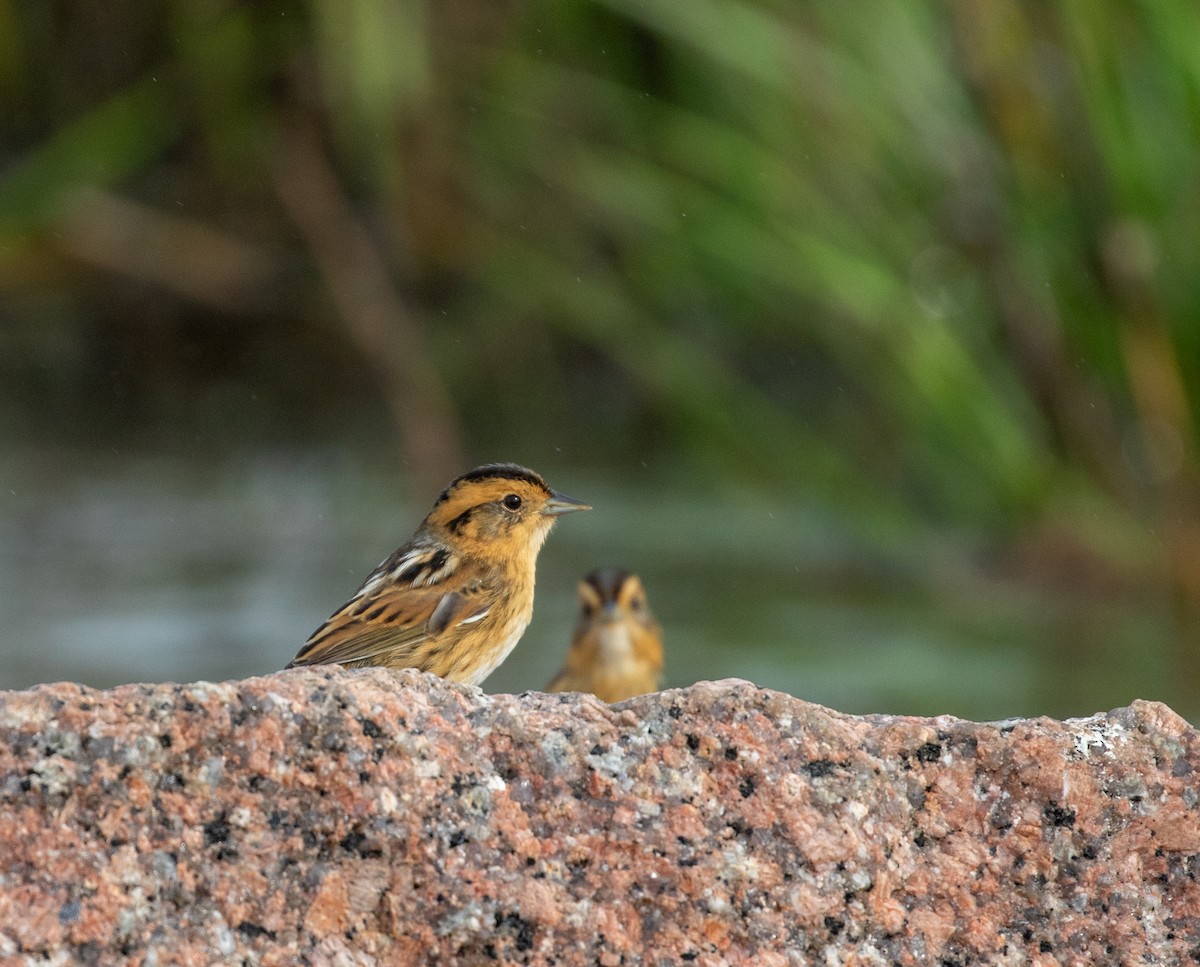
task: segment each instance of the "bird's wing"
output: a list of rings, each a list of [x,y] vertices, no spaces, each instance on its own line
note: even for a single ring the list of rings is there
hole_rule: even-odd
[[[444,586],[420,588],[392,584],[351,600],[315,631],[288,667],[317,664],[365,662],[383,664],[379,659],[387,656],[389,665],[419,664],[411,659],[423,643],[442,635],[461,624],[479,621],[488,613],[497,596],[494,590],[477,584],[450,589]]]

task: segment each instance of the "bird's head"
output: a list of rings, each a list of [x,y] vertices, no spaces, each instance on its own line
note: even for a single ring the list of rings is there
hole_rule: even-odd
[[[537,552],[558,517],[569,512],[592,509],[587,504],[553,491],[538,473],[515,464],[501,463],[481,466],[459,476],[441,493],[421,529],[469,555],[487,560],[500,561]]]
[[[608,622],[632,620],[642,623],[653,622],[642,584],[638,576],[618,568],[600,568],[589,573],[580,583],[578,588],[581,608],[581,618],[589,621]]]

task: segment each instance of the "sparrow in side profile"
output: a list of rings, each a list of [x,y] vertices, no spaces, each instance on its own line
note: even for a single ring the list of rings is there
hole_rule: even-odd
[[[532,615],[537,554],[559,515],[591,507],[551,490],[540,475],[519,465],[503,463],[481,466],[458,477],[443,491],[413,537],[377,567],[351,599],[314,632],[287,667],[332,663],[350,666],[414,667],[455,682],[479,684],[505,659],[522,635]]]
[[[661,628],[650,612],[642,584],[636,575],[614,568],[601,568],[587,575],[579,584],[581,611],[563,667],[547,688],[549,692],[587,691],[610,703],[658,690],[663,659]]]

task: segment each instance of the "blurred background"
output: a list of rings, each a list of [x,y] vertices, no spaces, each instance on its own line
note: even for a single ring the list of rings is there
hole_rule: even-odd
[[[0,2],[0,688],[64,678],[92,684],[246,676],[274,671],[412,530],[451,476],[489,459],[522,461],[597,510],[563,520],[541,555],[535,623],[488,690],[539,689],[559,666],[574,618],[576,580],[601,563],[639,571],[666,632],[668,685],[735,675],[841,709],[980,717],[1090,714],[1143,696],[1200,717],[1200,369],[1200,6],[1175,0],[1089,5],[1025,1],[798,4],[781,0],[309,0],[305,2]]]

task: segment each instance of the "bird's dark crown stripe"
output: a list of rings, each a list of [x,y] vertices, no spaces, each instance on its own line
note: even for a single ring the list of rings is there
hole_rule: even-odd
[[[544,479],[537,473],[519,465],[510,463],[485,464],[458,476],[440,495],[436,503],[443,503],[457,486],[465,482],[496,478],[501,479],[524,481],[549,491]]]
[[[585,580],[598,592],[602,600],[609,601],[615,601],[622,587],[631,575],[627,572],[618,568],[600,568],[588,574]]]

